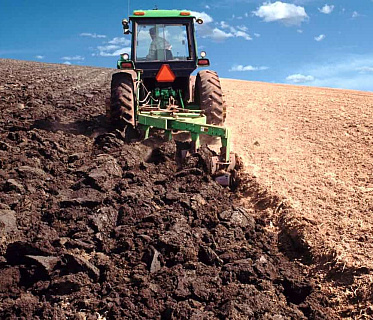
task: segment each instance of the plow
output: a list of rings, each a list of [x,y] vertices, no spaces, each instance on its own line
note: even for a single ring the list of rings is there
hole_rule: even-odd
[[[201,145],[200,136],[204,135],[219,138],[221,143],[220,153],[210,159],[210,172],[217,182],[224,186],[229,186],[233,182],[231,173],[235,166],[236,162],[234,153],[230,149],[230,129],[225,127],[226,107],[218,75],[214,70],[200,70],[195,77],[191,74],[199,67],[210,67],[210,61],[206,57],[206,52],[197,53],[197,47],[195,31],[195,23],[202,24],[202,19],[195,17],[189,11],[169,10],[135,10],[128,20],[122,20],[123,31],[125,35],[131,35],[131,46],[130,53],[122,53],[117,63],[118,72],[112,75],[110,106],[106,112],[112,121],[123,121],[128,125],[142,131],[145,139],[150,136],[152,128],[163,130],[167,140],[171,140],[176,132],[190,132],[191,148],[182,152],[185,157],[189,152],[193,153],[197,152]]]

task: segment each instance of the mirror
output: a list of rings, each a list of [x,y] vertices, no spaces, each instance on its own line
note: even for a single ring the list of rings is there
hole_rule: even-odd
[[[128,34],[132,33],[130,31],[129,24],[128,20],[124,19],[122,20],[123,32],[124,34]]]

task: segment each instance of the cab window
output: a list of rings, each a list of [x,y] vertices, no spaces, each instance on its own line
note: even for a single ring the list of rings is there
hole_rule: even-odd
[[[138,24],[137,27],[136,50],[136,61],[155,61],[178,60],[191,60],[191,54],[189,50],[187,31],[187,26],[182,24]]]

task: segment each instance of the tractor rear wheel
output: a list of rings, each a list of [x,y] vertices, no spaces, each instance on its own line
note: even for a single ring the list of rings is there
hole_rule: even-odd
[[[113,74],[111,84],[110,114],[110,118],[114,121],[117,121],[122,119],[128,123],[134,126],[135,124],[135,108],[134,85],[132,75],[128,73],[120,72],[119,73]]]
[[[196,77],[195,88],[195,93],[194,97],[195,101],[205,113],[207,118],[207,124],[223,125],[226,117],[226,107],[220,83],[219,77],[215,71],[207,70],[198,72]]]

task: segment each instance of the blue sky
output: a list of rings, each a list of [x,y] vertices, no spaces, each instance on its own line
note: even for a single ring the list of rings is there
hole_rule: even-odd
[[[206,21],[197,31],[199,47],[207,52],[207,56],[211,61],[211,68],[217,71],[221,77],[247,80],[373,91],[373,0],[334,0],[324,1],[314,0],[262,1],[255,0],[175,1],[132,1],[129,6],[131,12],[135,9],[153,9],[155,4],[161,9],[187,9],[195,12]],[[121,20],[128,17],[128,1],[66,0],[62,1],[34,0],[0,0],[0,58],[6,58],[115,68],[119,53],[128,47],[129,37],[122,34]]]

